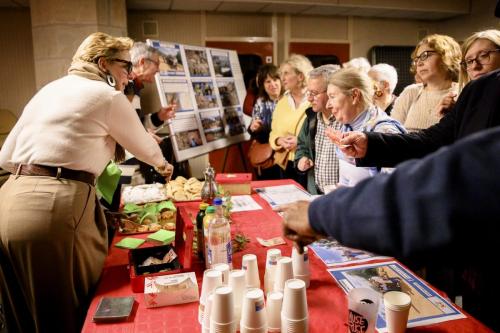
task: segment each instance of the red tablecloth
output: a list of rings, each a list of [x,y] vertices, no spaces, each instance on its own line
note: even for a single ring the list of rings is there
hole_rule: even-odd
[[[188,333],[201,332],[201,328],[197,320],[198,303],[194,303],[150,309],[145,308],[143,294],[134,294],[131,289],[129,281],[127,250],[117,248],[113,246],[110,250],[98,289],[88,311],[85,323],[82,332],[114,332],[184,332]],[[310,251],[311,284],[307,291],[307,295],[310,323],[309,332],[346,332],[347,302],[345,294],[328,273],[324,264]],[[281,236],[281,218],[271,210],[268,204],[255,193],[252,198],[265,209],[256,211],[232,213],[232,232],[241,232],[251,239],[245,250],[234,254],[234,268],[241,268],[242,255],[248,253],[256,254],[258,258],[260,276],[262,285],[265,267],[266,249],[255,240],[256,236],[266,239]],[[108,324],[96,324],[91,321],[101,296],[135,296],[136,302],[133,314],[127,322]],[[408,329],[409,332],[492,332],[475,319],[467,315],[467,318]],[[286,180],[278,181],[262,181],[252,182],[252,188],[267,186],[288,184],[292,181]],[[198,210],[199,203],[179,203],[178,207],[184,207],[194,218]],[[197,275],[199,287],[201,291],[201,280],[204,266],[196,260],[192,266]],[[277,246],[286,257],[291,255],[291,242],[287,241],[286,245]],[[114,242],[118,241],[123,236],[116,236]]]

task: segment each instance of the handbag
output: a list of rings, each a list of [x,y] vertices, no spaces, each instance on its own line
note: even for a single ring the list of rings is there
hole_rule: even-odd
[[[259,143],[255,138],[252,142],[248,152],[248,157],[251,165],[255,168],[262,169],[266,169],[273,166],[274,162],[273,157],[274,152],[269,143]]]

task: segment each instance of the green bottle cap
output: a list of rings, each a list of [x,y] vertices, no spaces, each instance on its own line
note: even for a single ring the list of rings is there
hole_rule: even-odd
[[[206,209],[206,213],[215,213],[215,211],[216,211],[214,206],[208,206]]]

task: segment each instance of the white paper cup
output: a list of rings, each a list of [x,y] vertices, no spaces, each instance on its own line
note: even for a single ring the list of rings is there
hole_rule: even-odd
[[[241,316],[241,312],[242,306],[243,296],[246,289],[246,283],[245,278],[246,272],[242,270],[233,270],[229,272],[229,286],[233,289],[234,301],[234,316],[237,329],[239,329],[239,324]]]
[[[199,302],[198,320],[201,325],[203,322],[203,318],[206,299],[211,292],[218,286],[222,285],[222,273],[219,271],[211,269],[208,269],[204,271],[203,277],[202,288],[200,299]]]
[[[267,294],[266,310],[267,314],[268,332],[280,332],[281,328],[281,310],[283,298],[283,292],[271,292]]]
[[[202,325],[202,332],[205,333],[210,333],[210,315],[214,297],[213,292],[207,297],[206,301],[205,308]]]
[[[309,325],[308,317],[304,318],[300,320],[293,320],[285,317],[282,312],[281,317],[281,332],[284,333],[307,333],[308,331],[308,323]]]
[[[374,333],[376,324],[377,316],[381,295],[381,294],[369,288],[354,288],[348,292],[348,332],[361,332]]]
[[[278,261],[276,272],[276,274],[274,284],[274,290],[272,291],[283,291],[285,286],[286,281],[290,279],[293,279],[293,272],[292,261],[290,257],[281,257]]]
[[[229,274],[230,268],[228,264],[224,263],[220,263],[219,264],[215,264],[212,268],[216,270],[221,271],[222,275],[222,284],[228,285]]]
[[[308,317],[308,312],[305,283],[301,280],[297,279],[289,279],[285,285],[282,308],[281,315],[282,313],[282,322],[284,318],[289,319],[293,321],[300,321]],[[283,328],[283,322],[282,325]]]
[[[407,294],[403,292],[395,291],[391,291],[384,294],[383,298],[385,311],[385,315],[387,327],[389,333],[400,333],[405,332],[407,325],[409,313],[411,305],[411,297]]]
[[[232,288],[228,286],[220,286],[215,289],[213,293],[214,297],[211,309],[210,319],[211,323],[211,330],[214,323],[219,327],[226,326],[230,324],[234,324],[234,311],[233,307],[234,305]]]
[[[242,312],[240,324],[240,330],[242,333],[251,332],[260,332],[265,333],[267,330],[267,326],[266,313],[264,299],[264,294],[262,290],[257,288],[251,288],[246,290],[243,300]]]
[[[294,278],[303,280],[306,284],[306,288],[308,288],[310,284],[310,276],[309,263],[308,248],[304,247],[303,253],[299,254],[298,250],[294,247],[292,250],[292,262],[293,266]]]
[[[264,278],[264,288],[266,294],[274,290],[274,282],[275,278],[278,259],[281,257],[281,249],[268,249],[266,256],[266,266]]]
[[[252,254],[245,254],[242,259],[242,268],[246,273],[246,288],[260,288],[260,281],[258,268],[257,259],[256,255]]]

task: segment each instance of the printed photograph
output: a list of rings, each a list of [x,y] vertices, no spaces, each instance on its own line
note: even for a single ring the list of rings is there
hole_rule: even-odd
[[[224,117],[226,125],[226,132],[229,136],[233,136],[241,134],[245,132],[246,130],[241,109],[242,108],[227,107],[229,108],[224,108]]]
[[[189,90],[189,85],[187,80],[181,79],[182,80],[171,78],[161,78],[161,82],[162,86],[166,99],[167,105],[171,105],[176,104],[176,112],[193,111],[194,109],[191,97]]]
[[[234,81],[225,82],[223,81],[218,81],[217,83],[222,104],[225,108],[227,106],[231,106],[240,105]]]
[[[224,52],[216,51],[212,50],[211,55],[212,53],[212,61],[214,68],[214,70],[216,77],[231,77],[233,76],[230,64],[229,56],[229,52]]]
[[[180,50],[179,45],[161,45],[157,48],[161,53],[159,71],[160,69],[160,75],[174,75],[176,76],[185,75],[185,71],[182,59]]]
[[[212,82],[193,82],[193,88],[195,95],[195,99],[199,110],[200,109],[204,109],[213,108],[218,106],[213,84]]]
[[[387,258],[385,257],[376,255],[372,253],[357,249],[355,249],[343,246],[336,240],[331,238],[327,238],[316,241],[309,246],[323,262],[328,266],[334,266],[349,263],[363,262],[369,260]]]
[[[214,140],[220,139],[225,137],[224,127],[222,119],[219,110],[215,110],[217,111],[200,112],[200,116],[205,136],[207,142],[216,141]]]
[[[177,144],[179,150],[183,150],[196,147],[202,145],[202,142],[200,133],[198,129],[193,129],[195,130],[191,130],[175,133],[175,137]]]
[[[198,77],[205,77],[210,76],[210,72],[208,63],[207,59],[207,55],[205,50],[197,50],[185,49],[185,52],[189,70],[191,76]]]

